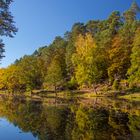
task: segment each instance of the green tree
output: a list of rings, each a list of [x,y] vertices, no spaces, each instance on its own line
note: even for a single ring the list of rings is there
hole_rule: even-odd
[[[46,78],[46,82],[49,86],[53,86],[55,91],[56,91],[56,89],[57,87],[62,85],[64,81],[64,77],[62,68],[60,62],[60,60],[59,62],[56,56],[55,59],[54,57],[49,67],[48,68]]]
[[[27,91],[28,90],[29,90],[41,88],[41,87],[43,83],[43,79],[41,69],[39,64],[41,63],[38,62],[38,58],[37,58],[33,56],[25,56],[19,61],[21,62],[17,65],[20,67],[20,74],[22,82],[25,86]]]
[[[140,28],[138,29],[136,30],[138,31],[136,31],[134,40],[133,45],[131,57],[131,67],[128,69],[129,81],[131,85],[140,83]]]
[[[118,83],[121,79],[125,79],[127,78],[126,73],[127,75],[127,71],[131,64],[130,61],[130,57],[133,44],[134,35],[136,30],[138,26],[137,22],[136,21],[136,12],[130,8],[129,10],[124,13],[123,17],[125,20],[123,24],[121,26],[116,34],[115,34],[110,42],[111,44],[111,46],[108,51],[109,60],[108,73],[109,79],[112,85],[113,81],[116,83],[116,80]]]
[[[14,24],[13,17],[10,12],[9,9],[9,7],[11,3],[13,0],[5,0],[7,1],[3,0],[0,0],[0,36],[3,37],[1,36],[6,36],[13,37],[13,36],[17,31],[17,29]],[[1,38],[0,41],[0,60],[3,56],[4,48],[4,44]]]
[[[129,9],[123,13],[124,18],[126,22],[131,22],[135,20],[136,20],[137,13],[140,12],[140,9],[137,3],[134,1]]]
[[[116,35],[121,27],[122,27],[123,23],[121,19],[120,13],[117,11],[116,11],[112,13],[107,20],[101,21],[99,25],[99,32],[95,35],[96,43],[98,47],[97,46],[97,51],[98,63],[99,63],[102,70],[103,75],[102,78],[103,80],[107,80],[108,76],[108,68],[110,64],[109,52],[111,48],[112,44],[112,41],[113,39]]]

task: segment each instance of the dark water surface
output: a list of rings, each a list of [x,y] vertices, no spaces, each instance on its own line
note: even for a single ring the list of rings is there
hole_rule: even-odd
[[[65,100],[59,99],[34,100],[26,100],[22,98],[11,98],[13,99],[5,98],[0,98],[0,140],[140,140],[140,102],[130,102],[123,100],[117,100],[106,98],[84,99],[78,98]]]

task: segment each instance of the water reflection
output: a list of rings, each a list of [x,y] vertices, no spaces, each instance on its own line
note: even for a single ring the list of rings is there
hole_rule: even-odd
[[[37,138],[35,139],[33,135],[30,133],[22,133],[20,129],[17,127],[15,127],[15,125],[8,122],[7,119],[3,118],[1,118],[0,121],[0,140],[27,140],[25,139],[30,140],[37,140]]]
[[[101,99],[101,98],[89,100],[85,99],[78,99],[73,103],[63,105],[58,103],[60,103],[59,99],[55,100],[55,104],[51,105],[46,104],[44,101],[40,101],[26,100],[18,98],[11,98],[13,99],[6,98],[2,99],[1,97],[0,102],[0,118],[6,118],[0,120],[0,139],[5,140],[10,140],[12,139],[17,140],[21,139],[22,140],[140,140],[140,106],[139,102],[128,102],[120,100],[106,99]]]

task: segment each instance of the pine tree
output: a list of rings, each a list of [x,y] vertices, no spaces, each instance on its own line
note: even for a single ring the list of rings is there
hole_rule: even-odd
[[[6,36],[13,37],[13,36],[17,31],[17,29],[14,24],[13,17],[10,12],[9,9],[9,5],[10,7],[11,2],[13,2],[13,0],[0,0],[0,36],[3,37],[1,36]],[[2,38],[0,41],[0,60],[3,56],[4,48],[4,43],[2,42]]]

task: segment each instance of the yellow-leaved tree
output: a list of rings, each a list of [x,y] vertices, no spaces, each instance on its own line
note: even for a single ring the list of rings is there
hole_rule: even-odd
[[[96,44],[94,39],[91,34],[87,33],[86,35],[79,35],[75,44],[76,50],[72,57],[72,61],[75,67],[75,76],[76,80],[80,86],[84,85],[91,86],[95,85],[100,79],[101,75],[101,72],[99,71],[97,62],[96,57]]]
[[[0,70],[0,90],[4,90],[6,87],[6,81],[4,76],[5,74],[6,69],[2,68]]]

